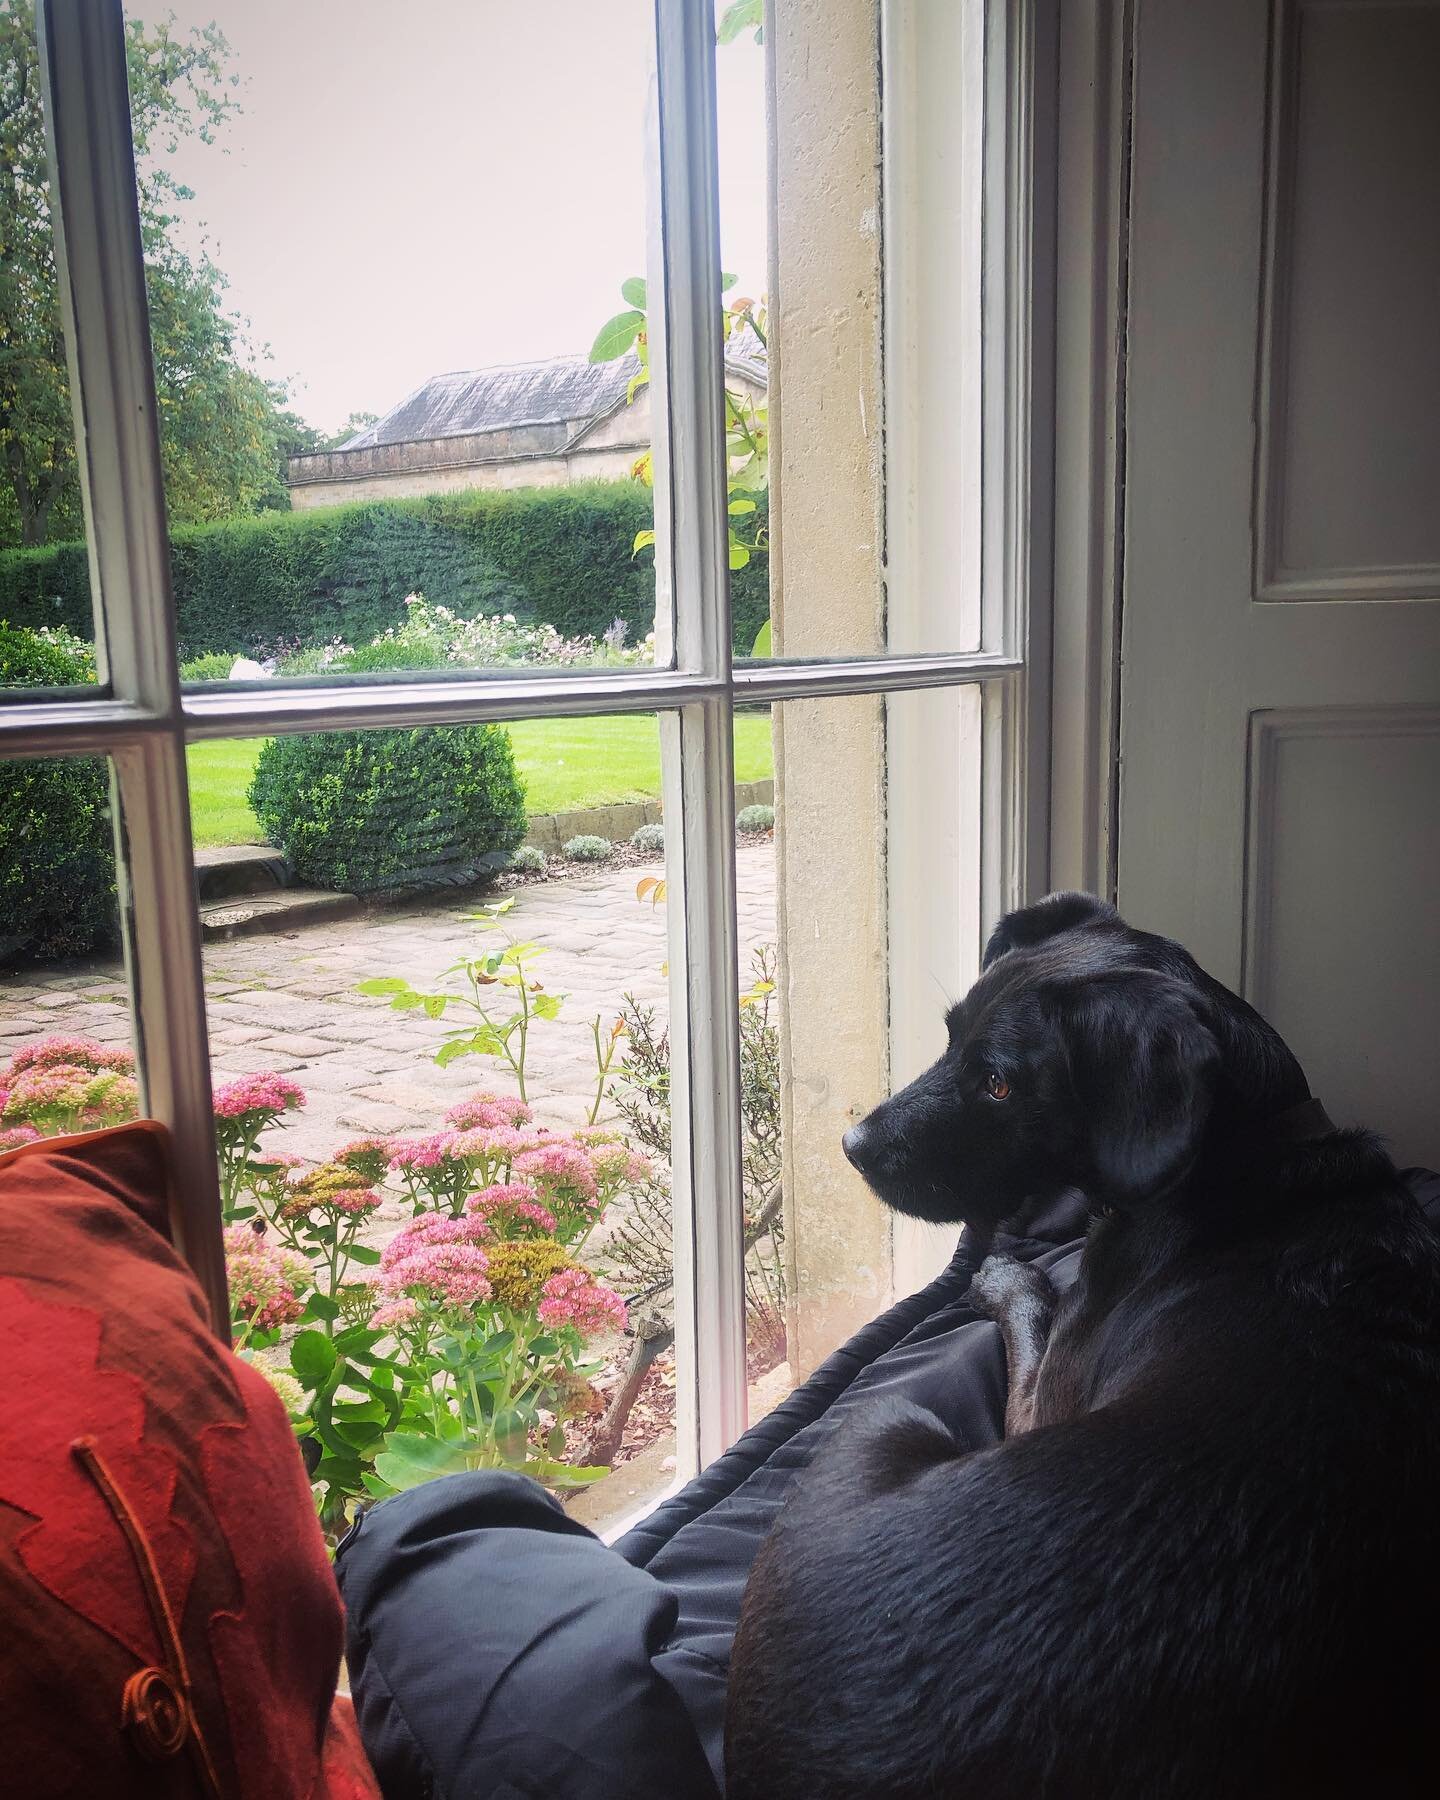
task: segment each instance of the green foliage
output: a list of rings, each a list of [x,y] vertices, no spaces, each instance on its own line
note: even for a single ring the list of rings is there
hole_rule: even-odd
[[[179,672],[182,682],[196,682],[226,680],[236,658],[230,652],[205,652],[181,664]]]
[[[763,44],[763,0],[732,0],[724,12],[717,28],[717,43],[722,46],[732,43],[745,31],[752,31],[755,44]]]
[[[204,250],[182,250],[182,214],[193,196],[171,173],[169,159],[187,138],[210,142],[238,106],[228,68],[230,48],[216,24],[181,30],[172,17],[152,26],[133,18],[126,24],[126,55],[140,220],[168,507],[172,520],[195,521],[290,502],[281,475],[284,457],[313,435],[284,405],[284,387],[255,373],[239,320],[225,308],[225,278]],[[33,0],[13,0],[0,17],[0,317],[0,543],[40,544],[81,530],[81,510],[48,185]]]
[[[772,830],[775,822],[775,810],[773,806],[765,804],[755,804],[743,808],[737,813],[736,822],[737,829],[742,833],[760,833]]]
[[[523,873],[542,873],[546,866],[546,860],[542,851],[534,845],[521,845],[511,855],[509,867],[512,871]]]
[[[493,724],[391,731],[321,733],[276,738],[262,748],[248,796],[267,838],[284,852],[302,881],[362,894],[471,876],[519,845],[525,830],[524,791],[515,770],[508,733]]]
[[[114,941],[118,921],[108,768],[103,758],[49,758],[0,761],[0,961],[43,960],[84,953]],[[0,688],[64,687],[95,681],[92,652],[63,633],[41,634],[0,624]]]
[[[586,862],[602,862],[608,858],[613,848],[611,841],[602,836],[591,834],[579,834],[566,841],[562,847],[562,853],[569,861]]]
[[[256,516],[205,526],[176,526],[171,533],[171,565],[180,643],[190,658],[207,651],[248,652],[290,642],[364,641],[405,620],[405,596],[417,592],[468,617],[481,611],[513,613],[520,621],[552,624],[563,636],[602,635],[617,617],[625,621],[632,641],[642,640],[654,624],[655,585],[651,558],[631,556],[634,538],[652,525],[651,494],[638,482],[610,482],[554,488],[475,492]],[[83,542],[0,552],[0,616],[27,625],[63,624],[85,636],[92,630],[87,558]],[[731,578],[736,653],[746,654],[769,611],[767,559],[761,545]],[[764,501],[747,520],[747,540],[764,532]]]
[[[631,836],[630,843],[634,848],[647,853],[657,853],[663,851],[665,842],[664,825],[659,823],[648,823],[638,828]]]

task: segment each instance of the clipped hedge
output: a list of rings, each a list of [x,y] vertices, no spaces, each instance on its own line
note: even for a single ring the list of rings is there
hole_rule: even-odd
[[[634,642],[654,625],[653,553],[631,554],[634,537],[652,524],[651,493],[634,481],[548,488],[476,491],[259,516],[171,531],[172,569],[182,656],[271,648],[285,642],[320,643],[337,636],[359,645],[401,620],[405,595],[416,591],[469,617],[479,611],[512,613],[521,621],[550,623],[566,636],[603,633],[616,617],[624,619]],[[84,544],[0,552],[0,616],[25,625],[64,625],[83,637],[92,634],[87,560]],[[768,557],[761,553],[731,577],[735,648],[746,655],[768,614]]]
[[[323,887],[362,894],[469,879],[489,865],[499,869],[522,840],[526,825],[523,788],[515,769],[508,732],[493,724],[389,731],[318,733],[272,739],[261,750],[247,797],[270,841],[282,850],[301,880]]]
[[[105,761],[97,757],[0,761],[0,965],[79,955],[116,940],[118,921],[109,775]],[[89,653],[50,643],[34,633],[0,624],[0,687],[63,687],[95,681],[95,669]]]

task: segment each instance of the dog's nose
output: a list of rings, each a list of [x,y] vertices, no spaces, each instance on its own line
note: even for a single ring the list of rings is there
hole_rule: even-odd
[[[864,1172],[866,1165],[866,1153],[870,1135],[863,1121],[849,1128],[842,1137],[842,1148],[848,1160],[857,1170]]]

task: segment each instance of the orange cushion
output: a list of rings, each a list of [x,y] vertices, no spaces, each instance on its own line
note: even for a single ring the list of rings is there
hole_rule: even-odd
[[[169,1154],[164,1128],[145,1122],[78,1137],[44,1140],[0,1155],[0,1612],[6,1636],[0,1659],[0,1740],[27,1793],[144,1799],[195,1794],[252,1800],[370,1800],[379,1793],[361,1750],[349,1704],[335,1700],[344,1621],[300,1455],[282,1404],[264,1379],[213,1336],[201,1290],[169,1242]]]

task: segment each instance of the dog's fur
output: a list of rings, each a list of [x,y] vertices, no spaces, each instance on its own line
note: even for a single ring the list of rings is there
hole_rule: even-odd
[[[1062,1299],[1036,1267],[992,1257],[973,1290],[1005,1332],[1010,1382],[1005,1443],[969,1454],[932,1413],[884,1400],[825,1448],[786,1505],[751,1574],[733,1651],[726,1745],[729,1800],[1127,1800],[1132,1797],[1431,1795],[1440,1791],[1440,1263],[1436,1239],[1382,1149],[1365,1133],[1331,1131],[1296,1142],[1292,1122],[1310,1090],[1279,1035],[1172,942],[1132,930],[1103,902],[1063,894],[1010,917],[994,933],[979,982],[949,1017],[950,1047],[934,1067],[847,1135],[846,1150],[883,1200],[926,1219],[966,1221],[982,1244],[1002,1222],[1017,1228],[1067,1186],[1084,1190],[1093,1217],[1077,1280]]]

